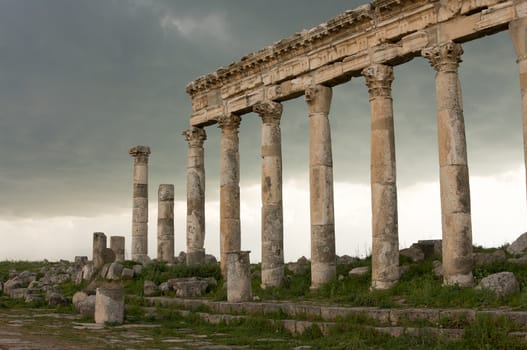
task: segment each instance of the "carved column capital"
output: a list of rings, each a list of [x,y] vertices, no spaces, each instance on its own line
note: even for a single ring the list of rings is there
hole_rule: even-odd
[[[449,42],[428,48],[423,49],[421,53],[423,57],[428,59],[434,69],[438,72],[453,72],[457,71],[460,62],[462,62],[461,57],[463,50],[461,45],[450,41]]]
[[[204,142],[207,138],[205,130],[202,128],[196,127],[192,127],[189,129],[184,131],[182,134],[184,136],[190,147],[202,147]]]
[[[328,114],[331,106],[332,88],[321,85],[314,85],[309,87],[305,91],[305,99],[307,103],[308,107],[310,113],[321,113]]]
[[[133,157],[134,157],[134,163],[137,164],[144,164],[148,163],[149,156],[151,153],[151,149],[147,146],[134,146],[136,147],[131,147],[128,151],[129,154]]]
[[[266,101],[253,106],[253,111],[261,116],[263,123],[270,124],[274,124],[279,125],[283,109],[282,104],[277,102],[271,101]]]
[[[238,131],[239,126],[241,122],[241,117],[237,115],[233,114],[229,114],[231,115],[223,115],[218,118],[218,126],[224,131]]]
[[[394,79],[393,67],[385,65],[380,64],[376,64],[363,69],[362,74],[365,77],[366,83],[369,89],[370,98],[385,97],[391,97],[391,85]]]

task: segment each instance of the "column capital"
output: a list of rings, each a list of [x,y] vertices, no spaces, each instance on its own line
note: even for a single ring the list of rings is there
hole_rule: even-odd
[[[431,47],[423,49],[421,53],[423,57],[429,60],[433,68],[438,72],[456,72],[458,68],[460,62],[462,62],[461,57],[463,50],[461,45],[452,41],[448,42]]]
[[[147,163],[148,161],[149,156],[151,153],[150,147],[146,146],[137,146],[129,148],[128,153],[135,159],[135,163]]]
[[[517,57],[517,63],[522,61],[527,60],[527,18],[524,17],[514,20],[509,23],[509,30],[511,35],[512,41]]]
[[[365,78],[366,84],[369,89],[370,99],[381,97],[391,97],[391,85],[394,79],[393,67],[385,65],[379,64],[375,64],[362,70],[362,74]]]
[[[202,147],[204,142],[207,138],[206,132],[203,128],[195,127],[191,127],[191,128],[182,132],[183,137],[184,136],[190,147]]]
[[[230,115],[223,115],[218,118],[218,126],[224,131],[237,131],[240,125],[241,121],[241,117],[237,115],[233,114],[228,114]]]
[[[326,86],[320,85],[315,85],[308,87],[305,91],[305,99],[307,103],[310,114],[315,113],[321,113],[328,114],[330,109],[331,104],[332,92],[332,88]]]
[[[261,116],[263,123],[268,124],[274,124],[279,125],[283,109],[282,104],[277,102],[271,101],[264,101],[266,102],[259,103],[253,106],[253,111]]]

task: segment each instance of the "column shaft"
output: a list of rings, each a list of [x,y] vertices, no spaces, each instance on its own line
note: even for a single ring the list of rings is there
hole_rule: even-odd
[[[174,185],[170,184],[160,184],[158,192],[158,217],[157,238],[158,242],[157,251],[157,256],[158,260],[170,263],[174,262]]]
[[[233,251],[241,251],[240,214],[240,194],[239,181],[240,177],[239,168],[239,147],[238,130],[241,119],[238,115],[228,115],[222,117],[218,120],[219,126],[222,130],[221,144],[220,175],[220,250],[221,268],[224,278],[227,278],[227,253]]]
[[[262,190],[261,194],[262,198],[261,226],[262,238],[262,268],[261,275],[263,288],[281,286],[284,280],[283,226],[282,185],[282,161],[280,120],[282,111],[282,105],[275,102],[265,102],[254,107],[254,111],[262,117],[261,141],[262,145]]]
[[[372,209],[372,289],[387,289],[395,284],[399,278],[399,252],[397,206],[396,171],[393,110],[391,92],[391,84],[393,80],[393,68],[385,65],[374,65],[362,70],[369,90],[371,113],[371,187]]]
[[[516,52],[520,78],[519,79],[520,83],[521,99],[522,122],[523,130],[524,153],[525,171],[527,176],[527,18],[515,19],[510,23],[509,28],[513,44]]]
[[[429,59],[436,72],[436,103],[438,123],[438,132],[442,220],[443,240],[443,270],[444,284],[449,285],[471,286],[473,282],[472,269],[472,241],[470,195],[465,133],[461,94],[461,87],[458,75],[458,68],[463,51],[461,45],[451,42],[423,50],[423,56]]]
[[[206,139],[205,129],[193,127],[183,133],[189,145],[188,153],[187,176],[187,225],[186,229],[187,251],[187,265],[203,264],[205,260],[205,251],[204,247],[205,233],[205,180],[204,151],[203,144]]]
[[[134,157],[133,195],[132,237],[132,260],[142,260],[148,258],[148,159],[151,152],[149,147],[143,146],[137,146],[129,149],[129,154]]]
[[[330,126],[328,116],[330,108],[332,93],[331,88],[319,85],[306,89],[306,101],[308,105],[310,121],[310,205],[311,231],[311,288],[316,289],[335,278],[336,272],[335,237],[334,228],[333,182],[333,176]]]

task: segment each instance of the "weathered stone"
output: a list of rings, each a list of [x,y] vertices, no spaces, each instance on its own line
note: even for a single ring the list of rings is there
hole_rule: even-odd
[[[11,291],[18,288],[22,288],[24,285],[22,281],[17,278],[13,278],[6,281],[3,286],[3,290],[4,294],[11,295]]]
[[[217,264],[218,262],[215,256],[214,256],[210,254],[206,254],[205,257],[204,263],[207,264]]]
[[[440,239],[434,239],[430,240],[420,240],[416,243],[414,244],[416,245],[420,248],[424,255],[425,260],[426,259],[433,258],[440,258],[442,255],[442,240]]]
[[[350,255],[345,255],[341,256],[336,256],[336,261],[337,265],[348,265],[356,263],[358,260],[357,258],[349,256]]]
[[[113,280],[117,280],[121,278],[121,276],[123,269],[123,265],[117,262],[116,262],[109,264],[108,270],[105,277],[107,279]]]
[[[90,318],[94,318],[95,311],[96,295],[89,295],[87,298],[77,303],[77,307],[80,314],[84,317]]]
[[[129,268],[123,268],[122,272],[121,273],[121,279],[126,280],[130,280],[134,278],[134,270]]]
[[[158,208],[157,243],[157,260],[172,263],[174,260],[174,185],[170,184],[160,184],[158,191]]]
[[[75,256],[74,261],[75,265],[79,267],[82,267],[88,263],[88,257],[86,256]]]
[[[94,314],[95,323],[101,324],[108,323],[115,323],[119,324],[124,322],[124,290],[121,288],[97,288],[95,306],[95,316]]]
[[[78,309],[78,304],[88,298],[88,294],[86,292],[80,291],[74,294],[72,298],[72,303],[74,306],[74,307]]]
[[[500,249],[490,253],[481,252],[475,253],[473,255],[474,264],[477,266],[482,266],[491,265],[497,263],[505,262],[506,260],[506,255],[504,251]]]
[[[401,255],[409,258],[412,262],[416,263],[424,261],[425,257],[425,256],[422,250],[418,245],[414,244],[408,248],[403,249],[398,253]]]
[[[189,278],[185,278],[171,279],[167,281],[167,287],[172,290],[176,291],[176,296],[182,298],[191,298],[201,296],[205,294],[207,289],[210,281],[194,277]]]
[[[150,296],[155,295],[158,291],[158,287],[154,282],[150,281],[144,281],[143,294],[146,296]]]
[[[59,293],[53,292],[55,293],[51,293],[48,295],[46,295],[46,300],[50,306],[57,306],[64,305],[68,304],[68,299],[61,294]]]
[[[71,276],[68,274],[60,274],[56,275],[53,275],[49,280],[50,283],[53,284],[62,284],[67,282],[71,280]]]
[[[356,267],[349,271],[349,276],[358,276],[365,275],[369,273],[370,269],[368,266],[363,266],[365,267]]]
[[[94,265],[91,263],[87,263],[89,264],[84,265],[82,269],[82,279],[85,280],[91,280],[93,277],[95,271],[94,270]]]
[[[123,262],[125,259],[125,237],[123,236],[111,236],[110,239],[110,249],[114,252],[115,256],[115,261],[118,262]]]
[[[159,286],[158,288],[160,292],[164,294],[170,291],[171,289],[168,282],[162,282]]]
[[[514,242],[509,245],[506,249],[509,254],[518,254],[526,253],[527,247],[527,232],[519,236]]]
[[[235,252],[229,252],[227,255],[228,259],[227,274],[227,298],[228,302],[238,303],[252,300],[252,294],[251,279],[249,251],[239,251]]]
[[[107,245],[107,239],[105,234],[101,232],[94,232],[93,235],[93,253],[92,255],[93,267],[95,271],[99,271],[104,265],[106,260],[104,256]]]
[[[476,288],[479,289],[487,289],[495,292],[497,296],[501,297],[505,297],[511,294],[518,292],[520,289],[519,284],[514,274],[510,272],[502,272],[498,273],[492,274],[482,279]]]
[[[187,254],[183,251],[181,251],[175,259],[174,261],[175,263],[184,264],[188,261],[187,256]]]
[[[134,276],[138,276],[141,275],[143,267],[142,265],[133,265],[132,268],[134,272]]]
[[[148,161],[151,151],[148,146],[137,146],[129,149],[129,153],[134,159],[134,164],[133,187],[134,185],[133,200],[132,227],[132,245],[131,255],[133,261],[138,261],[147,257],[148,251]]]
[[[515,264],[523,265],[527,264],[527,255],[524,255],[518,258],[513,258],[507,259],[507,262]]]
[[[14,288],[10,289],[9,293],[6,294],[8,294],[10,298],[17,299],[24,299],[27,293],[27,288]]]
[[[442,277],[443,275],[443,266],[441,262],[437,260],[434,260],[433,263],[433,274],[437,277]]]
[[[308,259],[303,256],[296,261],[298,262],[291,262],[287,264],[287,268],[292,272],[295,274],[303,274],[310,270],[310,263]]]

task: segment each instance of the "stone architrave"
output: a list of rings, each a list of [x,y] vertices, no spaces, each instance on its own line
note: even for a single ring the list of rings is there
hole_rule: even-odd
[[[187,184],[187,205],[186,234],[187,250],[186,261],[188,265],[195,265],[204,264],[205,260],[205,251],[204,247],[205,233],[205,178],[204,155],[204,149],[203,144],[206,139],[206,131],[202,128],[193,127],[182,133],[188,143]]]
[[[125,237],[123,236],[111,236],[110,239],[110,249],[114,252],[115,256],[115,261],[118,262],[123,262],[125,259]]]
[[[311,228],[311,289],[318,289],[321,285],[330,281],[336,277],[336,265],[334,219],[333,172],[330,126],[328,116],[331,104],[332,88],[316,84],[305,91],[305,98],[309,109],[310,131],[310,144],[309,148],[310,160],[310,206]]]
[[[236,251],[232,252],[227,252],[227,300],[234,303],[243,302],[252,300],[251,274],[250,267],[250,251]]]
[[[113,323],[122,324],[124,320],[124,292],[123,288],[97,288],[96,291],[95,310],[94,319],[97,324]]]
[[[391,89],[391,85],[394,79],[392,66],[376,64],[367,68],[362,71],[369,89],[371,113],[371,187],[372,209],[372,289],[387,289],[393,286],[399,279],[399,253],[398,230],[395,148],[393,112]]]
[[[448,42],[422,50],[423,57],[427,58],[436,71],[436,106],[437,110],[440,174],[440,182],[443,238],[443,281],[445,285],[457,285],[465,287],[473,286],[472,264],[472,236],[469,179],[464,122],[461,93],[461,86],[458,75],[458,68],[463,51],[461,45],[453,42]]]
[[[104,255],[107,247],[107,239],[106,235],[102,232],[93,232],[93,252],[92,256],[94,269],[97,270],[101,269],[105,263],[105,259]]]
[[[175,251],[174,242],[174,184],[160,184],[158,191],[158,213],[157,242],[157,256],[158,260],[170,263],[174,262],[174,249]]]
[[[517,62],[519,70],[519,75],[521,99],[522,120],[524,149],[524,158],[526,173],[527,175],[527,18],[520,18],[509,23],[509,30],[517,57]]]
[[[221,142],[220,171],[220,264],[222,273],[225,279],[227,275],[227,252],[236,251],[240,251],[241,246],[240,217],[240,193],[239,182],[240,178],[239,157],[239,145],[238,132],[241,119],[239,116],[232,114],[223,116],[217,120],[222,131]]]
[[[262,200],[261,225],[262,235],[262,267],[261,276],[263,288],[281,286],[284,280],[283,224],[282,187],[282,161],[280,121],[283,108],[280,103],[272,102],[265,102],[255,106],[253,111],[261,116],[263,122],[261,131],[262,173],[262,188],[261,192]]]
[[[131,259],[137,261],[141,261],[148,258],[148,164],[149,156],[151,152],[149,147],[145,146],[137,146],[129,149],[129,153],[134,159],[133,194],[132,238]]]

